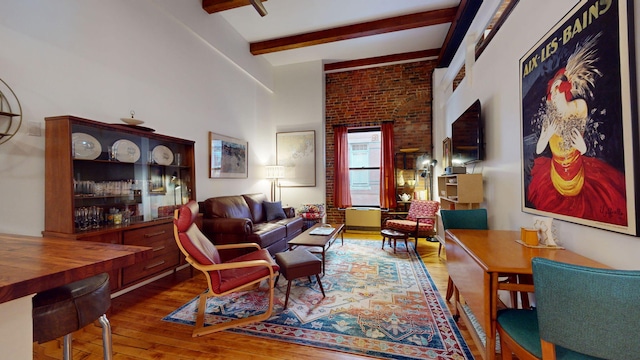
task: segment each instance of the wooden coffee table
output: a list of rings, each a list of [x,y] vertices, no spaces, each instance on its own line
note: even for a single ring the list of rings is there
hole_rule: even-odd
[[[345,224],[316,224],[304,232],[288,242],[289,250],[292,250],[299,246],[320,248],[321,251],[316,250],[316,251],[309,249],[311,253],[321,254],[322,258],[322,273],[325,274],[325,258],[326,252],[335,241],[337,239],[337,235],[340,234],[341,242],[342,246],[344,243],[344,236],[343,236]],[[310,233],[314,231],[314,229],[322,227],[324,225],[331,225],[333,231],[326,235],[316,235]]]

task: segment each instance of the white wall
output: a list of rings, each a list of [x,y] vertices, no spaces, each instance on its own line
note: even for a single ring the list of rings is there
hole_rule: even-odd
[[[464,61],[464,54],[458,54],[450,70],[440,70],[435,73],[434,89],[441,92],[436,97],[434,108],[435,122],[434,145],[438,144],[445,136],[450,136],[450,123],[478,97],[482,104],[485,123],[486,160],[475,167],[475,172],[483,174],[485,181],[485,204],[490,214],[490,227],[496,229],[518,229],[532,224],[532,215],[521,212],[521,175],[520,140],[519,59],[558,21],[576,4],[575,0],[521,0],[513,12],[477,61],[473,67],[472,81],[466,78],[450,97],[442,88],[455,74]],[[639,269],[640,238],[561,221],[555,220],[560,241],[569,249],[614,267],[626,269]],[[497,2],[484,2],[480,11],[480,17],[490,13]],[[640,7],[636,6],[635,18],[640,19]],[[640,49],[640,36],[636,36],[636,49]],[[640,35],[640,25],[637,21],[635,32]]]
[[[245,41],[218,15],[210,15],[203,11],[199,0],[108,0],[9,0],[0,3],[0,78],[12,87],[23,107],[23,125],[16,136],[0,147],[0,199],[0,232],[39,235],[44,226],[44,137],[27,136],[27,124],[34,122],[44,128],[44,117],[69,114],[109,123],[117,123],[134,108],[137,117],[159,133],[196,141],[197,195],[199,200],[216,195],[256,192],[269,193],[269,183],[264,178],[264,166],[273,161],[276,127],[272,115],[274,101],[272,68],[261,59],[250,55]],[[229,180],[209,179],[206,171],[209,153],[207,142],[209,131],[246,140],[249,144],[249,178]]]
[[[285,187],[281,189],[282,203],[297,208],[304,203],[326,203],[325,196],[326,191],[324,137],[325,82],[322,62],[318,61],[275,67],[275,102],[273,116],[276,123],[277,132],[286,132],[315,130],[316,172],[316,187]],[[273,150],[273,162],[275,165],[275,144]]]

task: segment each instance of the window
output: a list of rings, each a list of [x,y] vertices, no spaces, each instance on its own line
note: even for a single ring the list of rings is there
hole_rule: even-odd
[[[379,128],[374,128],[368,127],[360,129],[350,129],[348,135],[349,163],[350,192],[353,206],[361,206],[380,207],[380,175],[381,153],[381,132]]]

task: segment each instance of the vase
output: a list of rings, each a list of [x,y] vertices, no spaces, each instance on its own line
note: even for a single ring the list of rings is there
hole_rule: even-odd
[[[402,171],[400,171],[399,174],[397,181],[397,185],[400,186],[404,186],[405,182]]]

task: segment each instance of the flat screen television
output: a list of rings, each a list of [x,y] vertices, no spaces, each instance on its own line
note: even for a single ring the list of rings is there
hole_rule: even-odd
[[[452,162],[454,166],[459,166],[470,163],[484,160],[484,144],[483,123],[481,115],[481,103],[477,99],[473,104],[460,115],[452,124]]]

